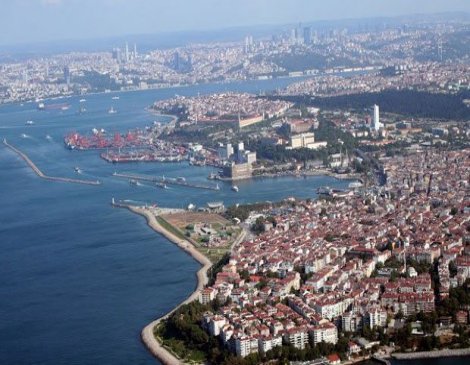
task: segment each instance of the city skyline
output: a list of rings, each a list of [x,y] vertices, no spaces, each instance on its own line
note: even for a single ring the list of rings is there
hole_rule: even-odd
[[[386,3],[369,0],[362,0],[350,5],[338,0],[332,0],[326,4],[301,0],[290,2],[279,0],[272,1],[262,0],[254,2],[245,0],[238,1],[236,5],[228,1],[201,0],[196,4],[183,0],[176,0],[177,4],[160,1],[140,0],[136,1],[122,0],[81,1],[73,0],[23,0],[12,2],[1,1],[4,16],[0,30],[0,45],[12,45],[24,43],[39,43],[71,39],[75,40],[121,36],[136,34],[153,34],[186,31],[208,31],[216,29],[265,25],[276,25],[331,20],[402,16],[420,13],[427,14],[443,12],[470,12],[470,4],[463,0],[444,1],[440,0],[427,1],[419,0],[412,3],[402,0]]]

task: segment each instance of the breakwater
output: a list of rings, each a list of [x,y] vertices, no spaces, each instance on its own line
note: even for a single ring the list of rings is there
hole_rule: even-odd
[[[396,359],[401,360],[422,359],[426,359],[446,357],[470,356],[470,348],[466,348],[462,349],[447,349],[431,351],[421,352],[399,353],[393,353],[391,356]]]
[[[51,181],[54,181],[70,183],[75,183],[89,185],[99,185],[102,183],[98,180],[88,180],[60,177],[49,176],[43,173],[26,154],[21,151],[12,145],[8,143],[6,139],[3,139],[3,144],[8,148],[20,156],[40,178]]]
[[[212,190],[216,191],[221,190],[217,184],[216,186],[199,184],[191,183],[183,179],[178,179],[162,177],[146,176],[142,175],[118,173],[114,172],[113,176],[117,177],[130,179],[140,181],[144,181],[162,184],[174,185],[199,189]]]

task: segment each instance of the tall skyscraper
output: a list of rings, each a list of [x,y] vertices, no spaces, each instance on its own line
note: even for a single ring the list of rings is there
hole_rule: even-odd
[[[64,75],[64,80],[68,87],[70,86],[71,81],[71,77],[70,68],[67,66],[65,66],[63,71]]]
[[[129,62],[129,49],[128,44],[126,41],[125,48],[125,61],[128,62]]]
[[[121,49],[119,48],[114,48],[112,52],[112,57],[119,63],[123,62],[122,61]]]
[[[379,106],[375,104],[373,107],[373,129],[378,132],[383,125],[380,122],[380,111]]]
[[[138,55],[137,54],[137,47],[136,43],[134,43],[134,47],[133,58],[136,59]]]
[[[303,32],[304,43],[307,45],[311,44],[312,42],[312,32],[311,27],[304,27]]]

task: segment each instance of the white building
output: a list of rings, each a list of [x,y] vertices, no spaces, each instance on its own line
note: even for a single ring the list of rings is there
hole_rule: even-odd
[[[236,355],[241,357],[245,357],[252,353],[254,353],[258,352],[258,339],[254,338],[242,335],[244,336],[236,337],[234,340],[234,347]]]
[[[372,329],[375,327],[385,327],[387,322],[387,312],[384,310],[378,307],[374,307],[367,311],[365,318],[366,320],[366,324]]]
[[[217,315],[212,318],[211,319],[209,323],[209,333],[213,336],[218,336],[220,333],[220,331],[224,326],[227,322],[226,318],[222,316]]]
[[[360,314],[352,312],[348,312],[343,314],[342,319],[342,330],[345,332],[351,332],[353,333],[359,331],[362,327],[362,321],[363,323],[362,317]]]
[[[213,288],[208,287],[201,290],[199,296],[199,302],[202,304],[208,304],[215,299],[215,297],[217,293],[217,291]]]
[[[292,328],[287,331],[284,336],[286,342],[290,343],[293,346],[299,349],[304,349],[308,343],[309,339],[308,331],[305,327],[301,327],[299,328]]]
[[[380,121],[380,111],[379,106],[375,104],[373,107],[373,128],[377,133],[383,126],[382,122],[381,124]]]
[[[329,322],[313,327],[311,334],[312,334],[314,345],[316,345],[322,342],[336,344],[338,340],[338,334],[336,326],[332,322]]]
[[[265,353],[270,350],[276,347],[281,346],[282,346],[282,337],[280,336],[268,336],[266,337],[260,337],[258,340],[258,344],[259,352],[263,352]]]

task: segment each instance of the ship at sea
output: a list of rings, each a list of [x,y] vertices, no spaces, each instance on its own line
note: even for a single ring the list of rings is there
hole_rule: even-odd
[[[42,102],[41,102],[37,105],[37,109],[42,111],[43,110],[62,110],[64,111],[69,109],[70,108],[70,104],[66,103],[60,103],[46,104]]]
[[[239,191],[239,189],[237,185],[233,185],[231,188],[232,191],[237,192]]]
[[[118,112],[113,108],[115,107],[111,107],[108,111],[108,114],[114,114]]]

